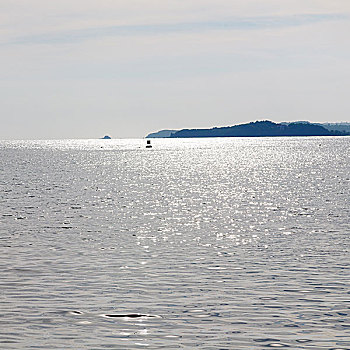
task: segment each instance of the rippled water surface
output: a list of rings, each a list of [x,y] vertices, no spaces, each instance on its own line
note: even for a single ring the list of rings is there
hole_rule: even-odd
[[[256,138],[152,140],[153,149],[146,149],[144,140],[0,141],[0,349],[249,349],[287,348],[298,349],[350,349],[349,197],[350,189],[350,138]]]

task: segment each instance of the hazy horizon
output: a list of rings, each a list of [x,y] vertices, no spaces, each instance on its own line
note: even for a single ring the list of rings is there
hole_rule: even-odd
[[[26,141],[26,140],[30,141],[61,140],[90,140],[103,139],[104,136],[108,136],[112,139],[143,139],[150,134],[157,133],[164,130],[181,130],[186,128],[181,128],[179,129],[162,129],[150,131],[144,135],[139,137],[115,137],[110,133],[105,133],[100,135],[96,135],[96,137],[91,137],[69,138],[54,138],[56,137],[48,138],[25,138],[21,139],[17,138],[5,138],[0,140],[7,141]],[[224,127],[228,127],[233,126],[238,124],[234,124],[230,125],[226,125],[220,126],[215,125],[207,127],[198,128],[196,129],[208,129],[217,127],[219,128]],[[311,123],[322,124],[350,124],[350,122],[345,122],[339,121],[341,122],[322,122],[324,123],[313,122]],[[307,121],[303,121],[297,120],[299,121],[287,121],[277,122],[280,123],[303,122],[309,122]],[[251,123],[256,121],[249,121],[239,124]],[[261,120],[255,120],[258,121],[263,121]],[[276,121],[271,121],[274,122]]]
[[[92,140],[101,139],[105,136],[109,136],[113,139],[143,139],[148,135],[153,133],[157,133],[164,130],[181,130],[187,128],[172,129],[168,129],[164,128],[162,129],[148,131],[145,135],[137,137],[138,136],[130,137],[115,137],[111,133],[107,132],[100,135],[96,135],[95,137],[76,137],[71,138],[65,137],[67,138],[61,137],[62,138],[57,137],[37,138],[22,138],[22,139],[14,137],[12,138],[4,138],[0,140],[7,141],[23,141],[27,140],[30,141],[43,140],[41,141],[50,140]],[[227,125],[214,125],[206,127],[204,126],[200,128],[193,127],[188,129],[209,129],[217,127],[219,128],[224,127],[228,127],[240,124],[244,124],[259,121],[264,121],[261,119],[259,120],[253,120],[235,124]],[[331,122],[311,122],[317,124],[350,124],[350,122],[337,121]],[[272,122],[277,123],[283,123],[304,122],[308,122],[310,121],[304,120],[284,121],[278,122],[271,120]]]
[[[277,122],[307,120],[311,122],[350,122],[348,103],[350,73],[348,66],[350,52],[347,35],[350,29],[350,2],[343,0],[328,1],[322,0],[287,0],[282,4],[276,0],[238,0],[234,2],[228,0],[175,2],[167,0],[131,0],[127,2],[115,2],[107,0],[90,2],[62,0],[58,3],[35,0],[30,2],[3,0],[1,6],[0,53],[1,57],[0,76],[1,80],[0,139],[88,139],[102,137],[107,134],[115,138],[141,138],[149,133],[165,129],[202,128],[225,126],[267,119]]]

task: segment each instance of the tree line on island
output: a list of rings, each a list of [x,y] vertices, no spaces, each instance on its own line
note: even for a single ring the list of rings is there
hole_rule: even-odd
[[[225,127],[215,127],[208,129],[193,129],[171,130],[162,130],[158,132],[147,135],[146,138],[184,138],[207,137],[263,137],[298,136],[346,136],[350,135],[350,123],[332,124],[322,124],[306,122],[276,123],[266,120]]]

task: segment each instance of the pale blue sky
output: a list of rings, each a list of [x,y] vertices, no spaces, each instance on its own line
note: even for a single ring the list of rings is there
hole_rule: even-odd
[[[162,129],[194,128],[231,125],[238,123],[266,119],[277,121],[308,120],[317,122],[350,121],[349,105],[350,83],[350,48],[348,36],[350,32],[350,2],[346,0],[235,0],[172,0],[127,0],[72,1],[49,2],[41,0],[0,0],[0,122],[0,139],[95,138],[108,134],[115,138],[142,137],[150,132]]]

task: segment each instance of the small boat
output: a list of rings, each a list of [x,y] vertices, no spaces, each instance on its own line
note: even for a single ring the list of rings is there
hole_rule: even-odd
[[[147,140],[146,148],[152,148],[151,141],[152,140]]]

